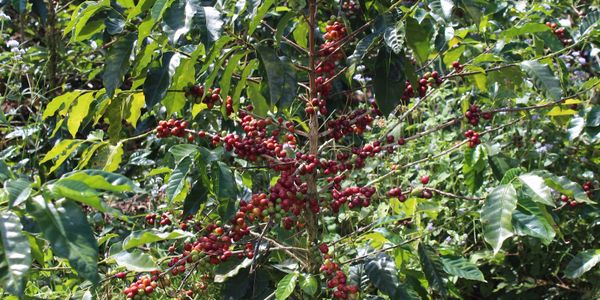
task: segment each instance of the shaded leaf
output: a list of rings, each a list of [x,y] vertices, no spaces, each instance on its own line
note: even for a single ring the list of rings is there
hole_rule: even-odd
[[[434,251],[426,246],[421,242],[418,247],[418,254],[420,261],[420,263],[426,278],[432,288],[438,292],[444,297],[447,293],[445,286],[443,268],[444,268],[438,256],[434,252]]]
[[[104,70],[102,80],[108,96],[112,98],[116,89],[122,84],[124,75],[127,73],[130,64],[129,57],[133,48],[133,44],[136,40],[137,36],[133,32],[120,38],[109,48],[104,65]]]
[[[562,91],[559,79],[556,77],[548,66],[548,65],[539,63],[538,61],[531,60],[529,61],[525,61],[521,63],[521,67],[529,76],[533,81],[534,85],[544,93],[549,98],[554,101],[561,99],[562,95]]]
[[[440,257],[441,261],[443,265],[443,269],[447,274],[470,280],[486,282],[483,273],[478,269],[477,265],[462,257]]]
[[[517,200],[517,196],[516,191],[511,184],[497,186],[486,198],[481,214],[481,220],[484,228],[484,238],[492,247],[495,255],[499,251],[505,239],[513,235],[512,220],[512,216],[513,212],[516,208]]]
[[[591,250],[586,250],[579,253],[569,262],[564,272],[567,278],[577,278],[581,276],[592,268],[600,262],[600,249],[589,249]]]
[[[7,180],[4,185],[5,189],[8,194],[9,203],[9,207],[13,207],[18,206],[22,203],[26,201],[30,196],[32,191],[32,183],[25,179],[19,178],[12,180]]]
[[[277,56],[273,48],[265,46],[259,46],[257,49],[261,63],[266,73],[266,77],[269,88],[269,92],[271,105],[277,105],[278,107],[285,108],[289,106],[295,97],[297,88],[296,74],[290,62]]]

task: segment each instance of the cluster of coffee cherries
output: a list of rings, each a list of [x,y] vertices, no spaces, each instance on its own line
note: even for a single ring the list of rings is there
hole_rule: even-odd
[[[371,202],[371,198],[375,193],[376,189],[373,187],[363,187],[353,186],[342,190],[342,191],[335,189],[332,190],[332,194],[333,200],[331,204],[331,208],[333,212],[337,213],[342,205],[347,202],[350,209],[362,207],[366,207],[370,206]]]
[[[186,130],[190,124],[186,121],[182,120],[169,119],[168,121],[163,120],[159,122],[158,126],[156,127],[157,137],[160,138],[166,138],[171,136],[182,137],[186,134]]]
[[[467,139],[468,137],[468,145],[470,148],[474,148],[478,145],[480,144],[479,133],[476,132],[470,129],[464,133],[464,135]]]
[[[452,66],[454,69],[456,73],[461,73],[463,71],[464,67],[459,61],[454,61],[452,64]]]
[[[342,8],[347,14],[352,15],[356,13],[357,13],[360,8],[360,4],[355,2],[351,0],[347,1],[346,1],[342,4]]]
[[[365,109],[358,109],[347,115],[343,115],[335,119],[331,120],[326,123],[329,133],[329,137],[338,140],[352,133],[359,135],[363,133],[372,123],[375,116],[375,112],[369,112]]]
[[[465,113],[464,116],[468,119],[470,124],[474,126],[478,125],[480,117],[482,117],[486,120],[490,120],[492,118],[492,114],[489,112],[484,112],[482,113],[480,109],[477,105],[473,104],[471,104],[469,108]]]
[[[399,187],[393,187],[395,188],[391,188],[386,194],[388,195],[386,196],[398,198],[399,201],[402,202],[406,201],[407,197],[402,192],[401,188]]]
[[[593,193],[593,183],[591,181],[587,181],[582,185],[583,189],[588,197],[591,198]]]
[[[552,29],[552,30],[555,35],[563,44],[565,46],[571,45],[573,42],[573,40],[569,38],[565,35],[566,32],[564,27],[558,27],[557,23],[551,22],[545,22],[546,26]]]
[[[418,81],[418,87],[416,88],[408,81],[406,81],[406,86],[403,92],[401,99],[405,102],[417,95],[422,98],[426,95],[428,88],[441,84],[443,81],[436,70],[432,72],[428,72],[424,74]]]
[[[308,115],[312,115],[318,112],[322,115],[327,115],[328,111],[326,107],[326,100],[324,99],[313,98],[307,105],[305,109],[305,113]]]
[[[339,41],[345,37],[347,32],[344,24],[342,20],[338,20],[333,15],[325,27],[325,33],[323,36],[326,41],[323,45],[321,43],[318,54],[325,59],[320,62],[319,66],[316,71],[320,76],[316,78],[315,82],[317,86],[317,91],[322,95],[326,97],[332,89],[332,83],[326,81],[334,75],[334,73],[336,62],[344,59],[344,53],[340,50]]]
[[[332,290],[332,295],[334,299],[348,299],[350,295],[356,294],[358,291],[358,287],[354,285],[347,285],[347,277],[345,273],[341,270],[340,270],[338,265],[330,259],[327,253],[329,251],[327,246],[323,247],[324,243],[320,247],[320,251],[324,254],[326,258],[324,262],[320,268],[320,270],[328,279],[326,284],[328,289]]]
[[[226,115],[229,116],[234,113],[233,105],[233,101],[231,96],[227,96],[225,103]]]
[[[561,201],[567,204],[572,207],[576,207],[578,204],[575,200],[570,198],[566,195],[565,196],[564,194],[560,196],[560,201]]]
[[[206,104],[208,109],[212,109],[214,106],[219,104],[221,100],[220,96],[221,88],[209,88],[205,96],[205,88],[201,85],[196,85],[190,84],[184,88],[185,96],[192,101],[197,104],[203,103]]]
[[[145,220],[147,224],[152,225],[153,225],[157,222],[162,226],[169,225],[172,223],[168,213],[163,213],[162,212],[161,217],[154,213],[150,213],[145,216]]]
[[[158,272],[155,272],[153,276],[145,275],[141,276],[137,281],[131,283],[130,286],[124,289],[123,292],[128,299],[148,299],[152,297],[152,294],[158,286]]]

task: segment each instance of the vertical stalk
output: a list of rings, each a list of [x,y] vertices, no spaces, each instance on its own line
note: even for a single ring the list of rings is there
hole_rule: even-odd
[[[54,1],[49,1],[47,5],[48,13],[47,17],[47,21],[46,44],[49,52],[48,61],[47,80],[48,78],[48,90],[50,93],[55,92],[56,87],[59,86],[57,75],[58,52],[57,51],[58,44],[57,40],[56,19],[56,12],[55,7],[53,4]]]
[[[317,26],[316,20],[317,4],[316,0],[307,0],[309,13],[309,88],[308,97],[309,101],[318,97],[316,83],[316,72],[315,70],[317,54],[316,47],[315,31]],[[319,122],[316,114],[310,114],[309,119],[309,130],[308,134],[309,144],[309,154],[318,156],[319,140]],[[308,247],[311,248],[318,240],[319,232],[317,216],[309,209],[307,214]],[[315,174],[308,176],[308,197],[319,200],[318,190],[316,183],[317,178]],[[314,272],[318,271],[319,263],[312,255],[309,259],[309,271]]]

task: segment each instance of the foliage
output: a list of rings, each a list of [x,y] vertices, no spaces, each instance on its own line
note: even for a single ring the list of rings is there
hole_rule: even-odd
[[[600,251],[596,239],[600,224],[600,188],[599,8],[588,1],[460,1],[452,0],[382,1],[168,0],[64,1],[0,1],[0,107],[0,294],[5,298],[349,299],[429,299],[448,298],[599,299]]]

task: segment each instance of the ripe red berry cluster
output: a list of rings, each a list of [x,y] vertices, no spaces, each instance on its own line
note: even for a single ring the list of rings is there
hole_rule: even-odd
[[[351,0],[347,1],[346,1],[342,4],[342,8],[347,14],[351,15],[357,12],[360,8],[360,4],[355,2]]]
[[[328,111],[326,107],[326,100],[324,99],[313,98],[307,105],[305,109],[305,113],[308,115],[312,115],[318,112],[322,115],[327,115]]]
[[[333,16],[326,24],[324,38],[326,42],[320,45],[319,53],[318,54],[326,60],[321,62],[319,66],[316,70],[317,74],[321,74],[321,76],[317,77],[315,81],[317,86],[317,90],[324,98],[329,94],[333,87],[331,82],[327,82],[327,79],[332,77],[334,73],[336,62],[344,59],[344,53],[340,50],[339,41],[346,36],[346,29],[342,20],[338,20]],[[325,106],[321,105],[319,106],[323,107]]]
[[[387,196],[391,197],[395,197],[398,198],[399,201],[402,202],[406,201],[407,198],[406,197],[402,192],[401,188],[399,187],[394,187],[396,188],[392,188],[387,192]]]
[[[454,61],[452,64],[452,66],[454,69],[456,73],[461,73],[463,71],[464,67],[459,61]]]
[[[562,42],[564,46],[567,46],[573,43],[573,40],[568,38],[565,34],[566,32],[564,27],[558,27],[557,23],[551,22],[547,22],[544,24],[550,28],[551,28],[556,37]]]
[[[573,199],[572,199],[565,195],[561,195],[560,198],[561,201],[567,204],[572,207],[575,207],[579,204]]]
[[[189,124],[187,121],[170,119],[167,121],[163,121],[165,120],[160,121],[156,129],[158,138],[166,138],[171,136],[182,137],[186,134],[186,130]]]
[[[373,187],[362,187],[352,186],[354,187],[349,187],[341,191],[333,188],[332,193],[333,200],[331,204],[331,208],[333,212],[337,213],[342,205],[347,202],[350,209],[362,207],[368,207],[371,203],[371,196],[375,193],[376,189]]]
[[[333,298],[338,299],[348,299],[349,295],[356,294],[358,291],[358,287],[354,285],[347,285],[347,277],[345,273],[339,269],[338,265],[330,260],[331,259],[326,259],[320,269],[320,271],[326,275],[329,279],[327,281],[327,286],[332,292]]]
[[[479,123],[479,118],[482,117],[486,120],[490,120],[492,118],[492,114],[489,112],[484,112],[482,113],[480,109],[477,105],[473,104],[471,104],[469,108],[465,113],[464,116],[468,119],[470,124],[474,126],[478,125]]]
[[[590,198],[592,197],[593,189],[593,183],[591,181],[587,181],[582,185],[583,189],[588,197]]]
[[[150,213],[145,216],[146,224],[153,225],[158,221],[161,226],[168,225],[172,223],[167,213],[164,213],[159,216],[154,213]]]
[[[330,138],[338,140],[352,133],[359,135],[363,133],[372,123],[375,115],[374,112],[369,112],[365,109],[358,109],[347,115],[348,116],[343,115],[336,119],[328,121],[327,125]]]
[[[233,101],[231,96],[227,96],[225,103],[226,113],[227,116],[229,116],[234,112],[233,107]]]
[[[208,94],[204,95],[205,91],[204,87],[200,85],[195,85],[191,84],[184,88],[185,96],[192,101],[197,104],[202,103],[206,104],[208,109],[212,109],[214,106],[219,104],[221,100],[220,96],[221,88],[208,89]]]
[[[152,279],[149,275],[145,275],[140,277],[137,281],[133,282],[129,287],[124,289],[123,292],[128,299],[148,299],[152,297],[152,293],[154,292],[158,285],[157,283],[158,277],[157,275],[153,275]]]
[[[428,72],[423,75],[418,81],[418,87],[416,88],[408,81],[406,81],[406,85],[405,89],[401,98],[405,102],[412,98],[417,94],[421,98],[425,96],[428,89],[429,88],[440,84],[444,81],[440,77],[437,71]]]
[[[470,148],[474,148],[478,145],[480,144],[479,133],[476,132],[470,129],[471,130],[467,130],[464,134],[465,137],[469,139],[468,144],[468,145]]]

